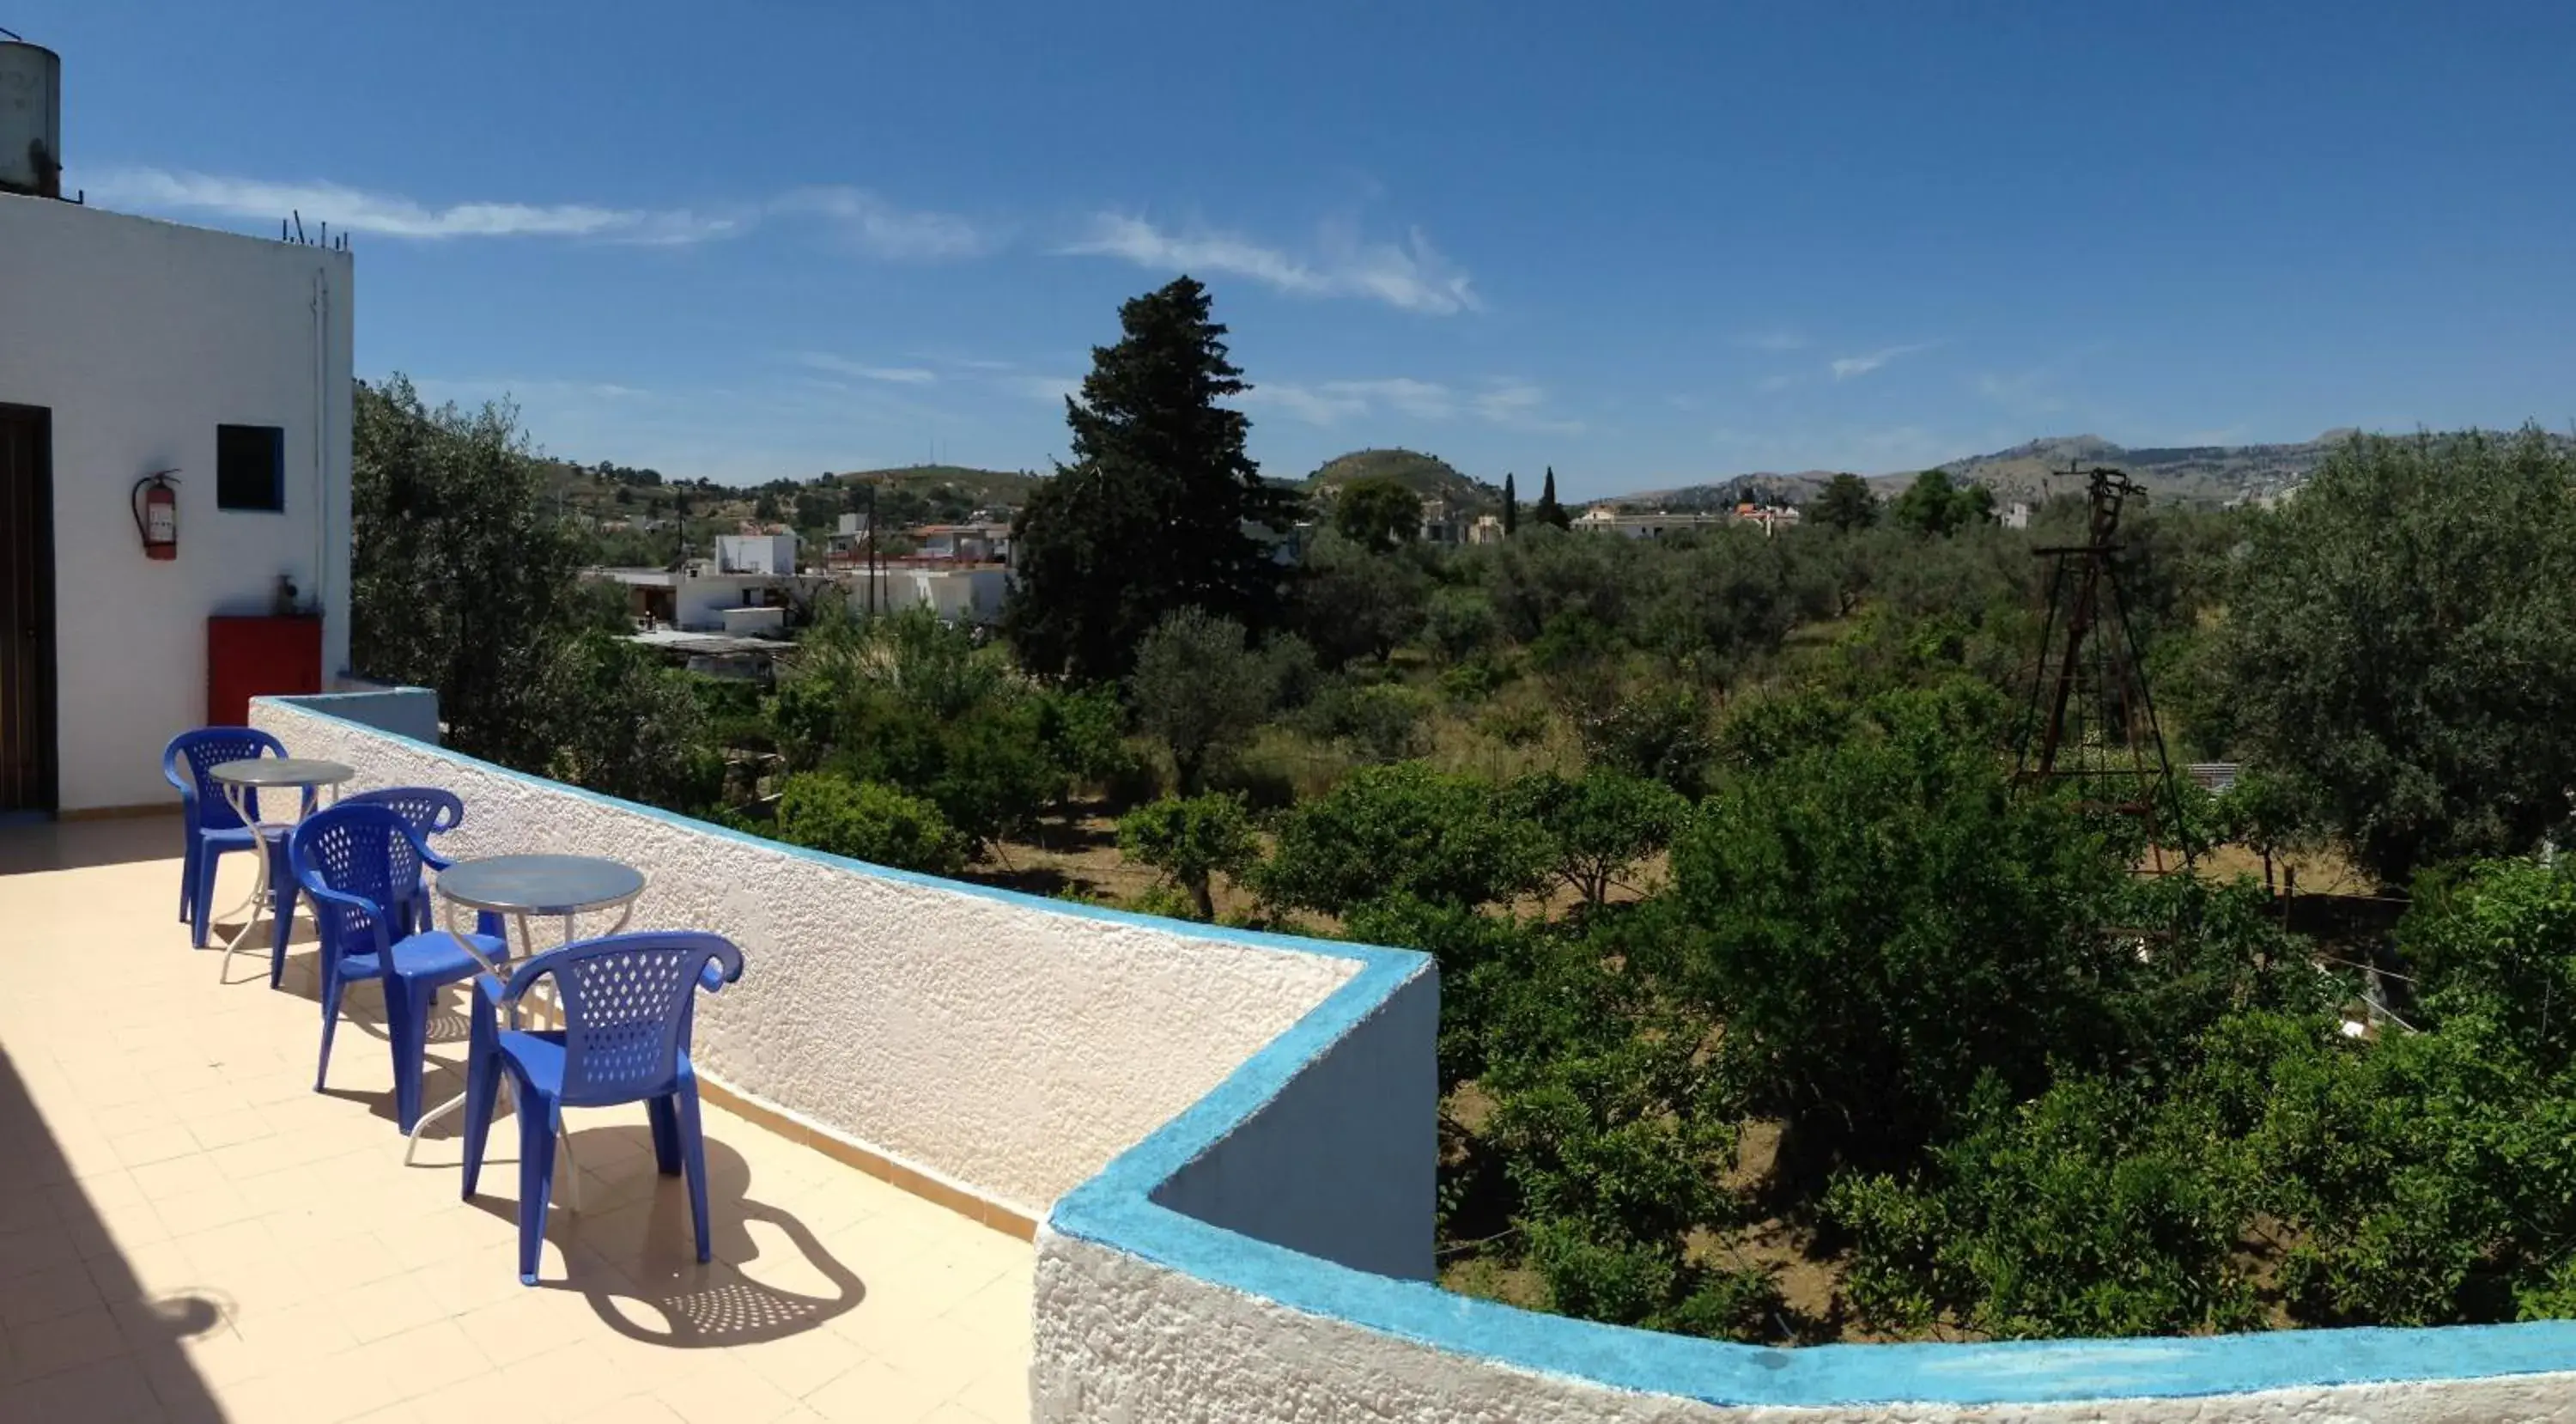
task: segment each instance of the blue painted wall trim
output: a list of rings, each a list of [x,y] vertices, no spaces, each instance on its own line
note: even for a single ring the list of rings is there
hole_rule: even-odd
[[[1360,961],[1354,977],[1205,1096],[1055,1204],[1049,1229],[1301,1311],[1342,1320],[1455,1354],[1634,1391],[1740,1406],[1829,1407],[1913,1401],[1961,1405],[2234,1394],[2307,1386],[2467,1379],[2576,1369],[2576,1320],[2449,1328],[2290,1331],[2206,1338],[1831,1346],[1777,1349],[1732,1345],[1546,1316],[1349,1269],[1208,1225],[1152,1202],[1152,1192],[1184,1164],[1209,1150],[1429,962],[1419,953],[1163,920],[895,870],[776,842],[490,764],[401,734],[370,729],[446,759],[681,826],[841,868],[1051,913],[1142,926],[1233,943]],[[333,694],[256,699],[333,717]]]

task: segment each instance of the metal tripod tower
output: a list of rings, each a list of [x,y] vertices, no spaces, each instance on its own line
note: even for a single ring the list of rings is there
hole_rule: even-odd
[[[2034,556],[2050,561],[2047,612],[2018,749],[2016,776],[2027,785],[2075,781],[2084,805],[2140,819],[2156,874],[2168,870],[2158,829],[2182,824],[2181,806],[2149,690],[2120,572],[2118,529],[2122,509],[2131,499],[2144,504],[2147,494],[2120,469],[2082,471],[2071,462],[2066,476],[2086,478],[2089,508],[2086,543],[2037,548]],[[2182,853],[2186,866],[2193,855],[2186,838]]]

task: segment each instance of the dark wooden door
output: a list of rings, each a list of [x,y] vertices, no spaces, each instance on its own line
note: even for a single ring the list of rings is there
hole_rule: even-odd
[[[49,411],[0,403],[0,814],[53,811],[57,805],[57,774],[52,495]]]

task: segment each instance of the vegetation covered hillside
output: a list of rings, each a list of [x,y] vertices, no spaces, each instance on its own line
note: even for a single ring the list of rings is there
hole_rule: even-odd
[[[2037,502],[2051,493],[2068,493],[2074,484],[2062,476],[2071,462],[2112,465],[2125,470],[2155,497],[2218,504],[2277,495],[2305,481],[2354,432],[2337,430],[2307,442],[2227,446],[2126,448],[2092,435],[2038,439],[2007,450],[1965,458],[1940,466],[1963,482],[1985,485],[2000,499]]]
[[[1467,476],[1436,456],[1404,449],[1368,449],[1351,452],[1330,460],[1309,475],[1304,485],[1311,491],[1335,490],[1365,480],[1392,480],[1424,498],[1445,500],[1453,510],[1474,513],[1500,509],[1501,487]]]
[[[828,477],[845,488],[875,484],[879,506],[889,520],[916,522],[952,522],[964,519],[977,509],[998,512],[1014,510],[1026,503],[1041,477],[1025,471],[1001,471],[949,465],[925,465],[841,473]]]
[[[2043,437],[2000,451],[1964,457],[1936,466],[1960,483],[1986,487],[1998,501],[2038,503],[2052,496],[2080,493],[2080,483],[2064,477],[2070,463],[2111,465],[2123,469],[2155,498],[2206,505],[2226,505],[2278,496],[2303,483],[2357,432],[2340,429],[2297,443],[2129,448],[2094,435]],[[1747,500],[1805,505],[1822,496],[1833,472],[1809,471],[1789,474],[1753,473],[1701,484],[1638,491],[1609,497],[1615,502],[1668,509],[1723,507]],[[1868,476],[1889,497],[1912,482],[1918,471]],[[2542,437],[2559,449],[2575,448],[2565,436]]]
[[[659,566],[678,557],[681,549],[703,556],[716,535],[734,533],[746,522],[787,525],[816,550],[837,527],[841,514],[865,511],[871,485],[878,517],[890,532],[925,523],[960,522],[981,513],[1006,520],[1041,482],[1031,473],[935,465],[824,473],[809,479],[779,479],[751,487],[724,486],[704,479],[676,480],[655,469],[540,458],[532,461],[544,504],[555,514],[575,520],[585,537],[588,563]]]
[[[1610,503],[1642,509],[1681,511],[1727,509],[1748,501],[1762,504],[1803,506],[1819,498],[1831,480],[1833,471],[1811,471],[1792,474],[1757,473],[1743,475],[1717,482],[1662,489],[1641,490],[1609,497]]]

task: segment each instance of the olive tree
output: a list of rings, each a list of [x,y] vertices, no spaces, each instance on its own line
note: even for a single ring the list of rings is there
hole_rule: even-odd
[[[1212,759],[1237,747],[1255,730],[1272,705],[1275,677],[1270,663],[1247,645],[1243,625],[1191,606],[1166,615],[1141,641],[1129,685],[1139,724],[1168,747],[1181,792],[1195,794]]]
[[[2292,501],[2254,525],[2221,639],[2222,678],[2239,740],[2257,763],[2299,781],[2325,824],[2383,883],[2400,884],[2419,866],[2460,856],[2524,851],[2567,817],[2576,769],[2576,531],[2576,467],[2566,446],[2530,429],[2515,437],[2357,437],[2340,447]]]

